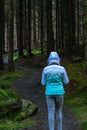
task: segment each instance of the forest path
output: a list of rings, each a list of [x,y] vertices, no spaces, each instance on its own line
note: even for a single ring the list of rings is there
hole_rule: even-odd
[[[37,125],[27,128],[19,129],[22,130],[48,130],[47,113],[47,108],[45,99],[44,88],[42,87],[40,87],[41,72],[42,70],[38,68],[25,68],[26,72],[26,75],[24,77],[20,78],[13,83],[13,85],[15,89],[19,94],[20,92],[21,97],[25,99],[29,99],[30,100],[38,106],[38,111],[34,117],[37,121]],[[64,106],[63,111],[63,130],[81,130],[80,125],[78,120],[76,120],[72,113],[71,113],[69,109]]]

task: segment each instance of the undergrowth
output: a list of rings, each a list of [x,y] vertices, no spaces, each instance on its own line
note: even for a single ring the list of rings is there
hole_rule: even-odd
[[[19,99],[20,97],[20,95],[16,92],[14,90],[12,86],[12,82],[17,79],[23,77],[24,74],[25,76],[25,72],[22,68],[22,70],[15,69],[15,71],[13,72],[4,71],[0,72],[0,97],[2,100],[0,102],[1,104],[10,99],[12,100],[13,99]],[[28,118],[23,120],[17,121],[15,120],[14,116],[10,117],[12,118],[8,117],[6,119],[2,118],[1,117],[3,117],[3,114],[5,114],[4,112],[2,113],[1,111],[0,115],[2,115],[0,116],[0,130],[12,130],[22,128],[28,127],[36,124],[36,120]],[[13,60],[16,61],[14,60],[18,59],[18,52],[17,50],[14,54]],[[37,54],[41,53],[40,49],[36,50],[33,50],[32,52],[33,54]],[[24,55],[27,55],[27,50],[23,50]],[[20,117],[20,114],[18,113],[16,113],[18,118]],[[7,55],[3,55],[6,57],[8,57],[8,54],[5,54]]]
[[[23,70],[16,70],[13,72],[5,72],[7,71],[0,72],[0,98],[3,100],[0,100],[0,104],[1,104],[10,100],[16,99],[20,99],[20,95],[16,92],[14,90],[12,86],[12,82],[18,78],[24,77],[22,76],[25,75],[25,71]],[[8,116],[4,118],[3,117],[4,113],[5,114],[4,112],[0,112],[0,130],[12,130],[22,128],[28,127],[33,125],[37,122],[33,119],[32,120],[28,118],[25,120],[16,121],[14,120],[14,116],[10,118],[10,115],[8,118]],[[17,113],[16,112],[17,116],[21,116],[19,115],[21,114]]]
[[[35,123],[35,120],[25,119],[27,120],[22,121],[18,122],[20,121],[16,122],[18,121],[6,120],[0,120],[0,130],[16,130],[21,128],[25,128],[26,126],[26,128],[30,126],[35,125],[36,121]]]
[[[67,70],[69,76],[70,82],[73,78],[74,83],[75,81],[74,86],[72,83],[72,87],[74,87],[74,93],[67,93],[66,91],[65,98],[65,105],[69,107],[72,111],[74,113],[75,117],[77,117],[81,124],[82,128],[82,130],[86,130],[87,128],[87,111],[86,113],[87,109],[87,62],[70,63],[69,63],[69,62],[65,64],[65,66]]]
[[[68,92],[66,90],[65,99],[65,105],[69,107],[72,111],[77,119],[80,121],[82,128],[82,130],[86,130],[87,128],[87,111],[86,113],[87,109],[87,82],[86,84],[87,80],[87,62],[81,61],[83,62],[71,63],[68,61],[64,61],[63,64],[65,67],[67,71],[70,81],[72,81],[71,88],[73,88],[69,91],[70,93],[66,93]],[[0,72],[0,87],[2,90],[4,86],[6,88],[5,92],[6,92],[3,96],[3,91],[2,94],[0,95],[4,101],[7,97],[7,95],[11,96],[13,98],[17,98],[18,95],[13,92],[12,93],[11,86],[11,82],[17,78],[23,76],[24,72],[14,71],[16,72],[10,73],[6,72],[2,74]],[[36,122],[34,121],[28,120],[24,122],[17,122],[10,120],[0,120],[0,130],[9,130],[7,129],[11,130],[15,128],[15,129],[17,128],[21,128],[26,126],[26,127],[33,124],[34,123]],[[15,59],[19,56],[18,55],[16,52],[14,59]],[[74,90],[73,93],[71,92],[70,91],[72,91],[72,89]],[[26,50],[24,53],[26,54]]]
[[[7,99],[8,97],[11,98],[9,97],[14,98],[18,98],[17,92],[16,94],[15,91],[12,90],[13,86],[12,88],[12,83],[14,80],[23,76],[25,72],[22,70],[23,71],[19,70],[15,70],[14,72],[10,72],[6,71],[0,72],[0,95],[2,99]]]

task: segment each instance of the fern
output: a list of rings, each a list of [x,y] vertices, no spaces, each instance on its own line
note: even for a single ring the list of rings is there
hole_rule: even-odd
[[[6,91],[0,88],[0,95],[7,97],[8,97],[8,95]]]

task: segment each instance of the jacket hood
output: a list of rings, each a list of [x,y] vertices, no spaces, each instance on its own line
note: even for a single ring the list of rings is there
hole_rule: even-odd
[[[60,64],[60,58],[57,52],[53,51],[54,52],[51,52],[48,58],[48,64],[57,63],[55,64]]]

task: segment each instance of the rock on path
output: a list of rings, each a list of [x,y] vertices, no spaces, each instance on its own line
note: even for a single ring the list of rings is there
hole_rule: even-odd
[[[34,103],[38,106],[38,111],[36,115],[35,114],[37,121],[37,125],[32,127],[20,129],[21,130],[48,130],[47,113],[47,109],[45,100],[44,89],[43,87],[40,87],[41,70],[42,69],[34,68],[35,69],[26,68],[26,76],[25,76],[21,78],[20,78],[13,83],[13,85],[15,89],[22,97],[22,98],[31,100]],[[69,110],[65,107],[64,106],[63,113],[63,130],[81,130],[79,121],[77,121]]]

